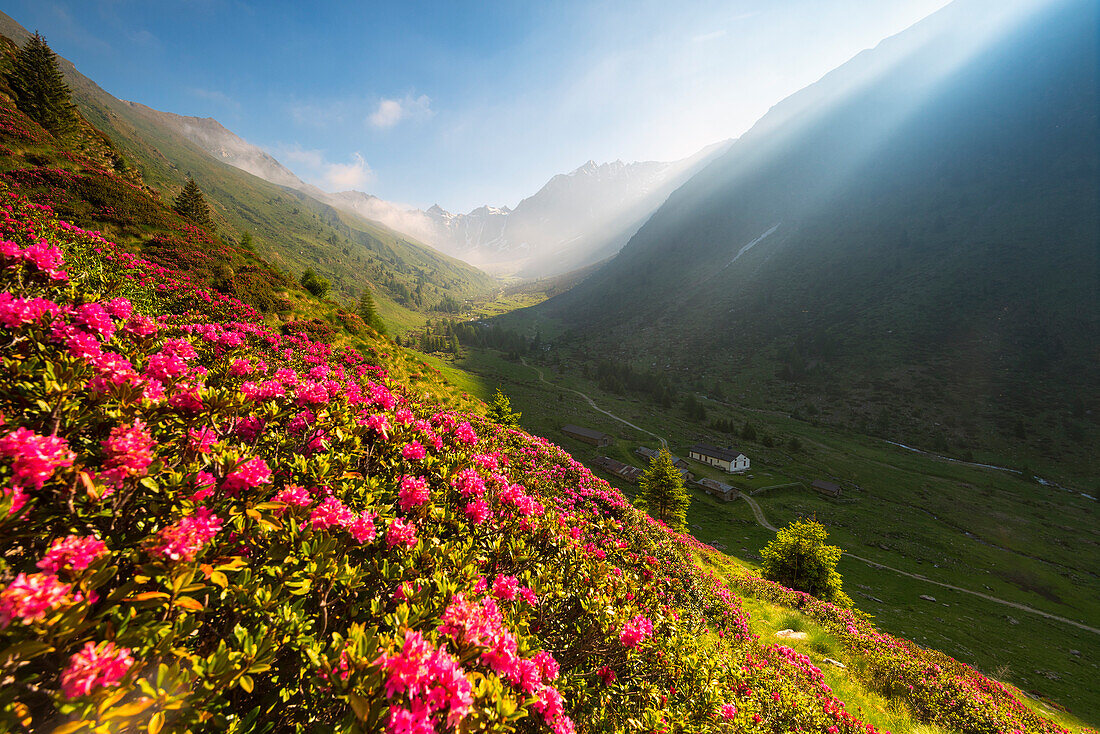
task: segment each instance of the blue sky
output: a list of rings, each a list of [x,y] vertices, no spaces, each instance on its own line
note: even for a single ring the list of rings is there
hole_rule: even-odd
[[[301,2],[221,0],[6,0],[4,10],[30,30],[40,29],[55,50],[114,95],[180,114],[214,117],[239,135],[267,149],[302,177],[328,190],[356,188],[396,202],[466,211],[482,204],[513,206],[552,177],[591,160],[675,160],[714,142],[741,134],[774,104],[848,59],[945,5],[948,0],[795,0],[494,2]]]

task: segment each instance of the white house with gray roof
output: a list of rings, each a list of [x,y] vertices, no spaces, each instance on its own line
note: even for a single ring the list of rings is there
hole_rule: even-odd
[[[737,449],[731,448],[722,449],[706,444],[694,444],[689,450],[689,458],[724,470],[730,473],[737,473],[748,471],[750,467],[750,461],[748,457]]]

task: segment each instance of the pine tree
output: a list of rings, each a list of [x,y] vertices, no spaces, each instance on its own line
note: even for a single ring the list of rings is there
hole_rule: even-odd
[[[358,305],[358,314],[366,324],[381,334],[386,334],[386,329],[384,323],[379,315],[369,287],[364,287]]]
[[[662,448],[659,454],[651,459],[649,467],[639,481],[640,491],[636,504],[649,512],[651,516],[666,523],[673,530],[684,530],[686,526],[686,513],[690,503],[690,496],[684,486],[683,477],[673,463],[672,457],[667,448]]]
[[[488,418],[492,421],[500,425],[508,427],[517,427],[522,414],[518,412],[512,412],[511,405],[509,399],[498,386],[492,402],[489,407]]]
[[[7,75],[7,82],[13,94],[16,106],[52,134],[59,137],[77,130],[79,126],[79,118],[68,87],[60,70],[57,58],[37,30],[16,53],[11,70]]]
[[[215,226],[203,194],[192,177],[189,177],[187,183],[174,201],[173,208],[178,214],[194,223],[213,231]]]

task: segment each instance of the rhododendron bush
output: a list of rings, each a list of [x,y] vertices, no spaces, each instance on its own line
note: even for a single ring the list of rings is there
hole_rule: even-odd
[[[172,731],[567,732],[875,731],[845,711],[810,660],[785,647],[764,645],[749,633],[739,600],[720,580],[691,563],[692,542],[655,523],[558,448],[532,436],[415,400],[379,366],[293,331],[268,330],[251,307],[199,288],[180,274],[121,253],[97,236],[55,221],[49,210],[0,193],[0,730]]]

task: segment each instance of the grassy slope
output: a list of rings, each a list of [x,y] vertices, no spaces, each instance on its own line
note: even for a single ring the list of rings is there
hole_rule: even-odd
[[[1096,504],[1078,495],[1024,481],[1010,474],[945,462],[892,447],[879,440],[770,413],[708,406],[711,416],[747,421],[782,444],[797,437],[804,447],[797,453],[707,432],[683,418],[681,413],[602,392],[591,382],[541,367],[554,385],[582,390],[604,408],[666,438],[681,455],[689,444],[704,437],[722,446],[735,441],[755,462],[751,476],[733,482],[754,488],[824,478],[843,481],[847,490],[842,501],[832,501],[800,489],[768,490],[756,497],[773,524],[780,525],[801,516],[815,515],[830,528],[831,540],[854,553],[894,567],[1091,624],[1100,617],[1100,536],[1096,528]],[[847,557],[840,566],[852,596],[885,630],[941,650],[984,671],[1062,703],[1088,720],[1100,719],[1100,699],[1093,683],[1099,672],[1100,636],[1014,609],[873,568]],[[462,389],[484,399],[500,384],[508,393],[525,429],[559,443],[582,462],[603,454],[642,466],[632,452],[637,445],[656,446],[655,440],[595,411],[575,394],[540,383],[534,370],[490,352],[473,352],[443,370],[449,380],[457,370]],[[751,559],[774,535],[757,524],[745,502],[721,503],[696,490],[689,518],[693,533],[704,542],[721,544],[731,555]],[[559,426],[573,421],[615,435],[613,446],[599,450],[562,435]],[[630,496],[635,488],[597,471]],[[722,479],[722,474],[696,464],[699,473]],[[936,597],[934,604],[918,598],[923,594]]]
[[[272,184],[213,159],[189,141],[155,122],[138,107],[112,97],[62,58],[61,64],[81,111],[92,124],[107,134],[153,190],[170,202],[190,174],[196,179],[215,211],[221,233],[235,239],[247,230],[254,236],[256,249],[273,263],[296,277],[309,266],[333,282],[335,295],[344,300],[354,300],[366,284],[374,291],[382,317],[398,333],[423,323],[422,313],[447,295],[461,301],[488,291],[494,286],[491,278],[477,269],[435,251],[377,223],[340,212],[305,195]],[[21,43],[27,31],[0,12],[0,32]],[[419,305],[404,295],[414,293],[419,283],[422,291]]]
[[[805,639],[787,638],[779,641],[808,656],[821,669],[834,693],[865,721],[895,733],[933,734],[946,731],[939,727],[916,723],[897,702],[868,689],[853,675],[863,664],[859,656],[848,652],[837,638],[801,611],[747,595],[743,600],[744,608],[750,616],[750,630],[764,639],[774,639],[777,632],[788,629],[807,634]],[[714,553],[699,553],[699,560],[702,566],[731,581],[746,573],[758,574],[757,565]],[[1039,713],[1072,730],[1084,728],[1088,725],[1076,717],[1024,696],[1024,701]],[[842,663],[845,669],[826,662],[827,658]]]
[[[69,217],[76,224],[108,233],[114,240],[136,251],[142,251],[155,234],[179,238],[184,222],[155,197],[142,190],[143,179],[134,171],[120,177],[111,167],[118,147],[84,119],[81,134],[62,142],[54,138],[13,108],[0,82],[0,114],[5,120],[5,129],[0,135],[0,175],[16,170],[33,171],[60,170],[87,184],[47,193],[63,202],[63,208],[77,214]],[[274,294],[285,304],[276,313],[266,313],[267,326],[277,330],[283,322],[319,320],[334,328],[334,344],[368,353],[375,362],[386,366],[393,376],[426,399],[436,399],[474,413],[484,412],[484,406],[449,385],[438,371],[362,325],[353,330],[342,327],[341,306],[331,299],[317,299],[291,282],[281,281],[274,266],[258,254],[240,248],[207,248],[214,261],[236,268],[252,268],[264,274]],[[10,53],[14,45],[0,35],[0,49]],[[186,254],[189,247],[205,247],[198,239],[180,251]],[[94,200],[79,200],[79,195],[93,193]],[[197,280],[200,273],[190,269],[185,274]],[[170,269],[179,270],[180,263],[165,262]],[[232,260],[218,259],[231,252]],[[104,207],[112,208],[113,216],[105,213]]]

